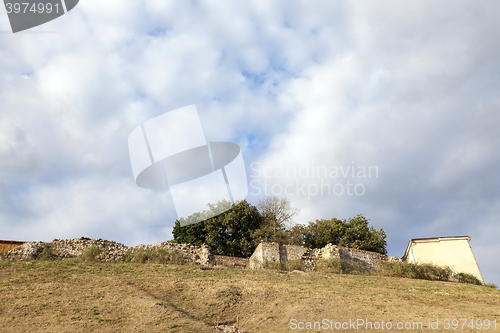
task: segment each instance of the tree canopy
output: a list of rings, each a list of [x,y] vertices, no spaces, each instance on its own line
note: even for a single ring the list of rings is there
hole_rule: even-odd
[[[269,197],[260,201],[256,207],[243,200],[236,204],[226,201],[208,205],[208,210],[194,214],[186,219],[177,220],[173,229],[174,243],[187,243],[198,246],[204,243],[210,245],[214,254],[244,257],[250,257],[257,246],[261,241],[304,246],[310,248],[321,248],[330,243],[336,245],[386,254],[386,235],[383,229],[378,230],[369,226],[369,222],[362,214],[348,220],[334,218],[317,220],[305,226],[300,224],[293,224],[292,218],[298,213],[298,209],[292,207],[290,202],[287,198]],[[191,221],[200,220],[200,216],[205,217],[214,216],[203,221],[189,225]]]
[[[320,248],[325,246],[329,243],[336,245],[387,254],[386,245],[386,235],[383,229],[377,230],[373,227],[369,227],[369,222],[364,216],[359,215],[346,221],[335,218],[318,220],[311,222],[306,226],[298,225],[293,227],[290,231],[290,240],[292,244],[305,246],[311,248]]]
[[[214,212],[218,212],[223,208],[227,208],[229,204],[232,208],[218,215],[204,221],[182,227],[185,221],[181,220],[176,220],[173,233],[174,238],[173,242],[180,243],[187,243],[198,246],[205,243],[212,247],[212,253],[216,254],[243,257],[249,257],[254,251],[256,246],[253,236],[254,231],[261,227],[263,220],[261,215],[256,207],[244,200],[234,205],[227,201],[222,201],[214,205],[209,205],[209,210],[198,214],[205,214],[209,217]],[[187,220],[194,218],[192,214]]]

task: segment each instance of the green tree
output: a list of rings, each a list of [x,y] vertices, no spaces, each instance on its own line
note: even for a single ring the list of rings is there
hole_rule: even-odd
[[[342,236],[338,245],[343,246],[364,250],[382,253],[383,254],[387,254],[386,245],[387,247],[386,237],[386,233],[381,229],[377,231],[375,228],[368,226],[369,222],[364,216],[360,215],[350,219],[346,225],[346,229]]]
[[[325,246],[329,243],[339,245],[341,238],[345,232],[346,226],[345,221],[334,218],[326,220],[327,219],[317,220],[314,222],[309,222],[309,225],[305,228],[304,233],[304,245],[310,248],[321,248]]]
[[[256,246],[253,236],[254,232],[261,227],[263,220],[261,215],[256,207],[244,200],[234,205],[227,201],[222,201],[214,205],[210,203],[208,206],[209,210],[191,215],[186,220],[180,219],[175,222],[173,233],[175,243],[187,243],[198,246],[205,243],[212,247],[212,253],[222,255],[249,257],[254,251]],[[206,220],[190,225],[182,226],[200,215],[211,216],[231,206],[232,208],[220,214]]]
[[[336,245],[387,254],[386,245],[386,235],[383,229],[378,230],[368,225],[368,221],[363,215],[359,215],[346,221],[334,218],[326,220],[317,220],[314,222],[310,222],[307,226],[303,228],[303,234],[302,238],[304,246],[311,248],[321,248],[325,246],[329,243]],[[300,237],[295,236],[295,239],[300,239]]]
[[[306,227],[301,224],[297,224],[292,227],[292,228],[288,230],[289,240],[288,244],[292,245],[305,246],[305,233]]]

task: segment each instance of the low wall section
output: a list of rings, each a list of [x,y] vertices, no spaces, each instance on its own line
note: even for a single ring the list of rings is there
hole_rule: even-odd
[[[247,258],[235,257],[230,256],[214,255],[215,263],[217,265],[225,266],[228,267],[232,267],[247,268],[247,267],[249,263],[249,259]]]
[[[9,258],[16,259],[35,260],[45,248],[49,248],[52,252],[52,257],[62,259],[80,256],[84,250],[93,245],[97,246],[102,250],[100,254],[96,256],[96,260],[102,262],[121,262],[124,254],[135,249],[141,249],[162,248],[169,251],[174,251],[182,253],[193,263],[205,266],[209,266],[214,264],[214,259],[209,246],[205,244],[198,246],[194,246],[187,244],[180,244],[165,242],[159,242],[154,244],[146,245],[139,244],[132,247],[128,247],[123,244],[102,239],[93,239],[83,237],[79,238],[65,240],[55,239],[51,243],[40,242],[26,242],[8,252]]]
[[[272,262],[292,260],[303,259],[303,256],[307,253],[308,249],[304,247],[291,245],[281,245],[277,243],[269,243],[261,242],[257,247],[252,256],[250,257],[249,268],[256,269],[263,268],[263,265],[267,262]]]
[[[362,250],[343,247],[331,244],[327,244],[324,248],[318,249],[309,249],[301,246],[285,245],[280,245],[277,243],[260,243],[254,253],[250,258],[249,268],[256,269],[264,268],[265,262],[294,260],[299,259],[305,260],[308,265],[316,260],[323,259],[329,259],[338,258],[344,261],[354,263],[358,263],[366,267],[372,268],[376,266],[376,263],[382,260],[387,260],[386,256],[379,253]]]
[[[376,252],[374,252],[344,247],[331,244],[327,244],[324,248],[315,250],[315,259],[323,259],[338,258],[344,261],[354,263],[359,263],[366,267],[374,268],[379,261],[387,260],[387,256]]]

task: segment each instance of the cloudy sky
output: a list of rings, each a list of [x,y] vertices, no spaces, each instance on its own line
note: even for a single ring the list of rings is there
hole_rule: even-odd
[[[459,235],[470,235],[473,250],[486,281],[500,284],[500,251],[499,138],[500,116],[500,22],[497,17],[500,3],[453,1],[264,1],[242,2],[220,1],[164,1],[84,0],[69,13],[47,24],[12,35],[6,11],[0,9],[0,239],[49,241],[54,238],[101,237],[132,245],[170,239],[176,215],[169,191],[142,189],[134,184],[127,144],[129,132],[152,117],[195,103],[208,141],[232,141],[241,147],[247,170],[251,204],[268,193],[286,196],[302,211],[295,221],[301,223],[324,218],[348,218],[362,213],[375,228],[386,230],[389,255],[401,257],[410,238]]]

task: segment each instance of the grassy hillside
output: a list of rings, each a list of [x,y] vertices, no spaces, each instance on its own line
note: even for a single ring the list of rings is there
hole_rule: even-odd
[[[213,328],[218,322],[233,325],[238,317],[240,326],[250,332],[279,332],[302,331],[290,329],[290,319],[305,323],[327,319],[333,323],[366,318],[373,322],[423,322],[423,329],[409,331],[427,331],[429,320],[439,320],[439,329],[444,330],[444,319],[483,319],[496,320],[496,330],[491,326],[486,332],[500,331],[500,291],[482,286],[453,283],[370,276],[310,273],[285,273],[272,270],[253,271],[233,269],[221,270],[215,269],[203,270],[196,266],[88,263],[75,260],[64,261],[0,262],[0,332],[218,332]],[[327,331],[340,331],[315,329],[308,332]]]

